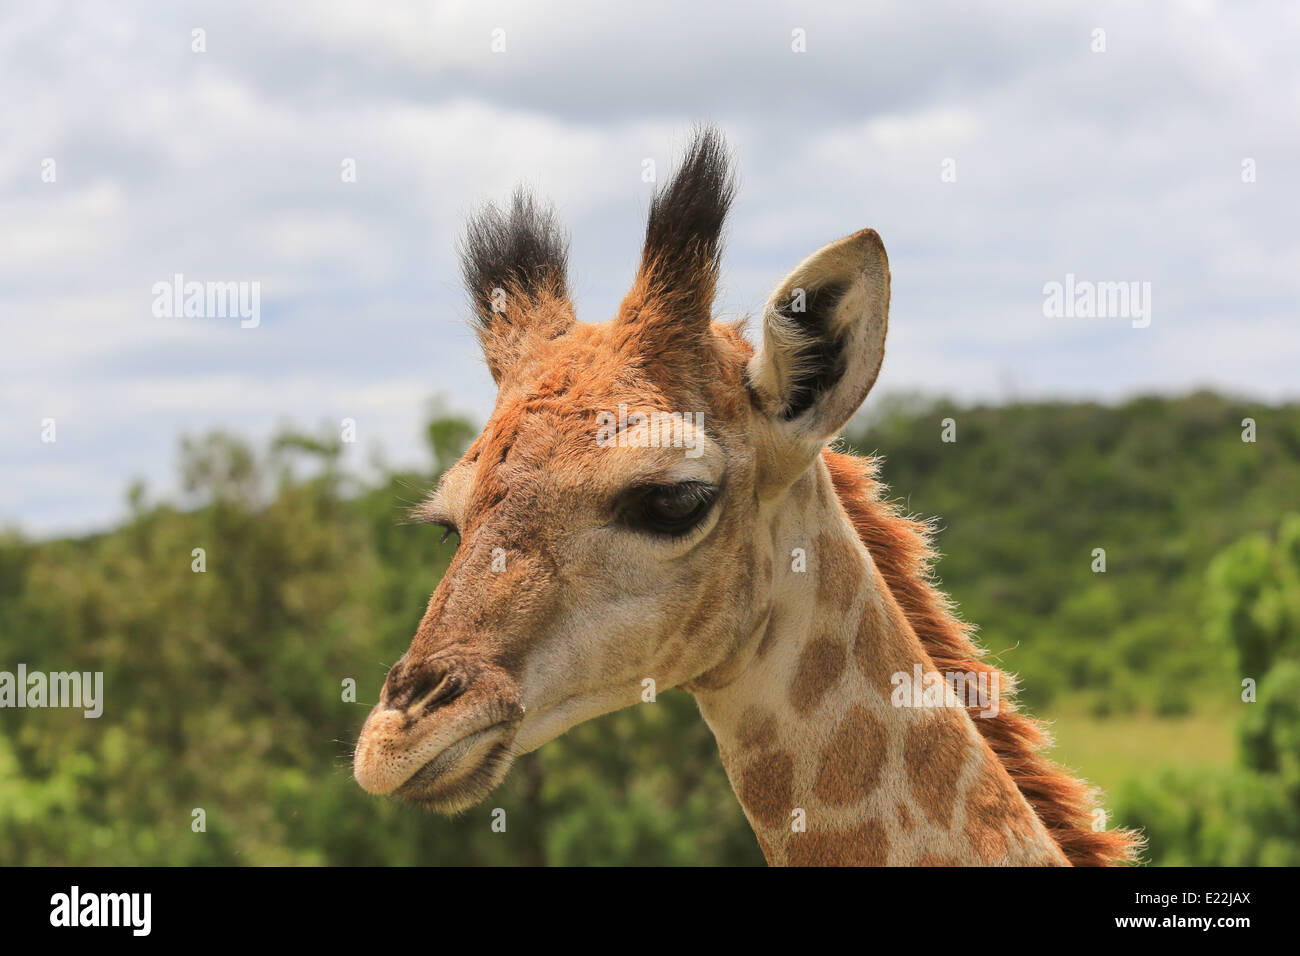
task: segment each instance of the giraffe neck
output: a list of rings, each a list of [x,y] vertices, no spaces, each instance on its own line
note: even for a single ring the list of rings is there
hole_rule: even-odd
[[[836,498],[828,470],[820,458],[768,517],[773,574],[771,616],[725,673],[691,687],[716,738],[726,771],[769,863],[798,865],[1065,864],[1064,856],[974,725],[974,716],[950,697],[925,707],[915,695],[896,694],[896,674],[932,673],[933,665]]]

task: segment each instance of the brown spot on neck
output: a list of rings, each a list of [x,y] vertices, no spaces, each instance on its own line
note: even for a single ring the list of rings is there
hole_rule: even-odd
[[[814,711],[828,692],[839,683],[847,661],[847,653],[844,645],[832,637],[840,624],[833,620],[823,629],[829,632],[829,636],[819,636],[809,641],[801,654],[797,670],[789,692],[790,703],[799,715],[806,716]]]
[[[787,824],[793,807],[792,798],[794,762],[792,755],[786,752],[779,752],[774,754],[765,754],[750,761],[741,773],[737,790],[737,795],[748,814],[761,825],[771,827]]]
[[[885,827],[878,820],[868,820],[846,829],[830,831],[814,829],[801,833],[792,833],[786,843],[787,862],[793,866],[883,866],[887,863],[889,843]]]
[[[924,672],[933,668],[918,638],[892,595],[877,574],[875,592],[867,602],[853,647],[854,658],[860,672],[885,699],[890,699],[894,686],[892,680],[894,674],[901,672],[911,677],[914,664],[921,663]]]
[[[768,749],[775,744],[777,723],[774,715],[755,705],[748,705],[741,715],[741,724],[737,739],[740,746],[747,751]]]
[[[907,728],[904,741],[904,763],[911,791],[922,811],[934,824],[946,828],[951,824],[957,795],[959,779],[972,743],[957,713],[950,709],[940,709],[914,722]]]
[[[1030,841],[1035,835],[1034,816],[994,755],[985,748],[986,752],[977,777],[971,787],[966,802],[967,807],[964,831],[972,849],[982,861],[991,863],[1003,860],[1012,849],[1011,840]]]
[[[879,783],[886,754],[887,740],[886,730],[880,719],[862,704],[854,704],[838,725],[822,755],[814,791],[815,795],[829,805],[842,807],[857,803],[869,795]]]
[[[850,607],[863,582],[864,564],[851,539],[823,533],[818,536],[814,556],[814,566],[817,577],[816,588],[816,599],[819,611],[828,612],[833,609],[845,613]]]

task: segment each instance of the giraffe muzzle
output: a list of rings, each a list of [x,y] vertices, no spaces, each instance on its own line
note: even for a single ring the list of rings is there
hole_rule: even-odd
[[[362,727],[354,757],[354,775],[360,786],[372,794],[398,796],[440,812],[454,812],[482,799],[503,776],[510,762],[509,747],[524,712],[517,684],[504,670],[481,660],[438,658],[410,664],[404,657],[390,672],[379,701]]]

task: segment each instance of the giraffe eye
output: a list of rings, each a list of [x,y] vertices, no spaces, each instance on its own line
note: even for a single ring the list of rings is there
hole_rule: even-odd
[[[701,481],[690,481],[680,483],[643,486],[635,491],[624,513],[624,522],[634,529],[662,536],[677,537],[684,535],[700,523],[709,512],[717,496],[717,487]]]

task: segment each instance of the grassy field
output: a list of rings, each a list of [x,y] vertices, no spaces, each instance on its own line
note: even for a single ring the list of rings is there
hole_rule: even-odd
[[[1224,769],[1232,765],[1234,758],[1233,714],[1200,713],[1171,717],[1138,714],[1104,718],[1091,715],[1081,706],[1075,707],[1063,701],[1053,711],[1049,727],[1055,739],[1054,758],[1103,790],[1111,799],[1123,781],[1137,779],[1153,782],[1162,769],[1175,766],[1184,769]]]

